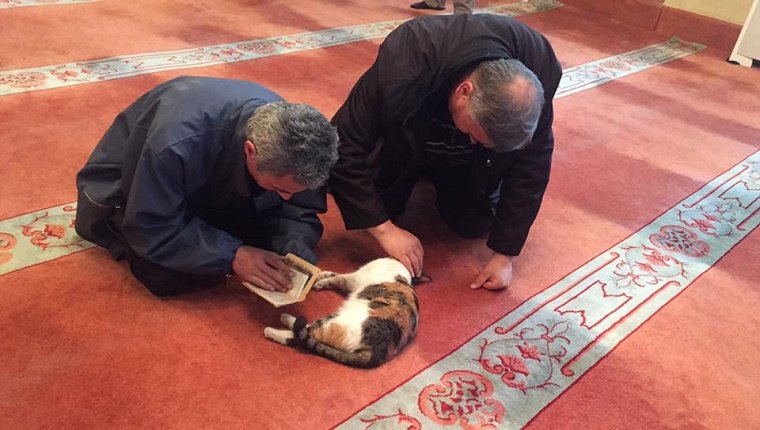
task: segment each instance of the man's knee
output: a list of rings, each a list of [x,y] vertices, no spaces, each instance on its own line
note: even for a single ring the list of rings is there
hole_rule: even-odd
[[[121,216],[115,208],[99,206],[93,203],[88,199],[82,197],[81,191],[77,204],[74,227],[76,232],[81,238],[107,249],[115,260],[122,260],[126,254],[126,246],[122,236],[114,224],[113,219]]]
[[[102,240],[101,238],[104,234],[105,228],[105,222],[112,213],[114,209],[98,206],[93,203],[86,197],[84,193],[80,190],[78,194],[78,198],[75,216],[75,230],[79,236],[89,241],[100,245]]]
[[[464,238],[473,239],[483,237],[490,229],[493,223],[492,219],[485,217],[466,217],[456,218],[448,217],[441,215],[444,221],[455,233]]]
[[[163,284],[155,284],[147,283],[143,282],[143,284],[154,296],[159,297],[170,297],[180,295],[187,292],[189,292],[185,290],[174,286],[170,286]]]
[[[460,236],[471,239],[484,236],[490,229],[493,224],[494,217],[494,213],[488,201],[467,196],[469,198],[454,198],[451,196],[443,194],[439,194],[436,200],[436,205],[439,213],[444,222],[456,233]]]
[[[160,297],[166,297],[179,295],[195,291],[211,288],[221,283],[222,277],[197,275],[188,274],[165,268],[133,255],[128,257],[131,272],[135,278],[139,281],[154,295]]]

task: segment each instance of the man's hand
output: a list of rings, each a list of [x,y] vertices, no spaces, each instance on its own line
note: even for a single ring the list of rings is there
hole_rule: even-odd
[[[497,253],[494,254],[490,261],[486,264],[470,286],[471,289],[483,288],[491,290],[497,290],[507,288],[510,286],[512,279],[512,261],[513,257]]]
[[[384,251],[391,256],[399,260],[407,269],[413,277],[418,277],[422,275],[424,252],[422,245],[418,238],[413,234],[397,226],[389,220],[378,226],[367,229],[370,234],[377,240]]]
[[[258,287],[271,291],[278,291],[285,292],[291,289],[290,279],[291,275],[289,267],[285,264],[282,257],[275,253],[261,249],[248,246],[241,246],[237,251],[232,263],[232,270],[241,280],[246,281]]]

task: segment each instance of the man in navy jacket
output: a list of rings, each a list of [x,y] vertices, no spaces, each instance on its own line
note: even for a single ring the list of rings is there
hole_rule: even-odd
[[[332,119],[341,136],[340,159],[331,173],[329,185],[348,229],[366,229],[386,252],[402,261],[415,276],[421,273],[424,254],[421,243],[414,234],[395,225],[392,219],[401,213],[415,183],[422,175],[430,178],[436,188],[436,206],[444,221],[456,232],[465,237],[477,237],[489,232],[487,246],[495,252],[471,284],[472,288],[500,289],[509,286],[512,278],[512,259],[520,253],[538,211],[548,182],[554,141],[552,131],[553,113],[552,100],[560,81],[562,70],[549,43],[541,34],[516,20],[502,16],[480,14],[429,16],[408,21],[392,31],[380,47],[376,60],[355,85],[348,98]]]
[[[76,230],[82,237],[108,249],[115,258],[128,260],[132,273],[156,295],[167,296],[214,285],[227,275],[236,275],[241,279],[271,290],[287,290],[289,283],[281,255],[291,252],[311,262],[317,261],[313,249],[321,237],[323,228],[317,214],[327,210],[324,186],[330,168],[337,159],[337,133],[324,116],[308,105],[286,103],[276,94],[252,82],[196,77],[180,77],[162,84],[145,94],[119,114],[77,176],[78,198]]]

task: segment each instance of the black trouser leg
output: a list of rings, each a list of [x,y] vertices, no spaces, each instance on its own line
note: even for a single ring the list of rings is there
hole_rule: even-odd
[[[110,219],[117,214],[117,208],[97,204],[92,201],[80,190],[78,194],[75,222],[75,230],[79,236],[91,242],[108,249],[114,259],[119,260],[125,257],[125,251],[122,237],[114,228]]]
[[[494,191],[490,196],[482,195],[475,191],[469,167],[458,169],[447,169],[425,170],[425,176],[431,179],[436,189],[436,205],[442,219],[455,233],[466,238],[475,238],[480,237],[487,233],[493,224],[495,206],[498,201],[499,190]]]
[[[223,281],[224,276],[206,276],[189,274],[166,268],[136,256],[130,253],[127,257],[133,276],[146,286],[153,295],[162,297],[177,295],[214,287]]]

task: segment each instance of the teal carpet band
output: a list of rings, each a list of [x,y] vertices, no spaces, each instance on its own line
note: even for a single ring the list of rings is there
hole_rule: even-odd
[[[0,3],[0,9],[7,9],[19,7],[41,6],[58,5],[63,5],[83,3],[91,3],[98,0],[2,0]]]

